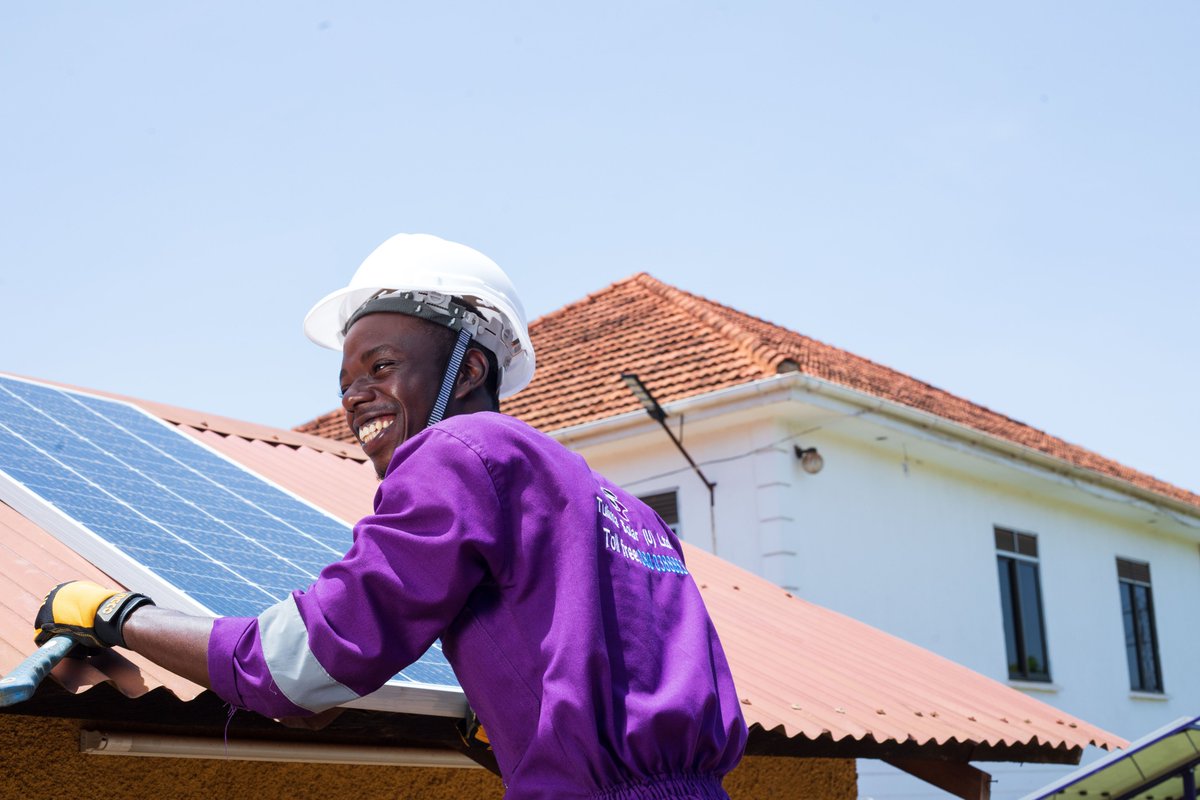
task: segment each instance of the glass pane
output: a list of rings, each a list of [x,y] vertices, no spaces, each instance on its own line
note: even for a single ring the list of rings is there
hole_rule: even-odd
[[[1137,646],[1143,689],[1147,691],[1160,691],[1158,673],[1151,600],[1149,587],[1134,584],[1133,588],[1137,634]]]
[[[1008,552],[1016,552],[1014,534],[1010,531],[995,527],[994,532],[996,549]]]
[[[1016,627],[1016,613],[1012,591],[1012,571],[1013,559],[999,556],[998,561],[999,580],[1008,669],[1011,678],[1022,677],[1024,672],[1021,668]]]
[[[1137,651],[1137,636],[1134,611],[1133,588],[1131,584],[1121,581],[1119,585],[1125,636],[1125,646],[1131,687],[1134,691],[1143,689],[1140,671],[1140,664]]]
[[[1137,581],[1145,583],[1150,583],[1150,573],[1149,564],[1144,562],[1136,562],[1118,558],[1117,560],[1118,574],[1120,578]]]
[[[1022,561],[1015,563],[1017,574],[1018,599],[1020,608],[1020,623],[1023,637],[1026,677],[1049,679],[1048,655],[1042,620],[1042,613],[1037,564]]]
[[[648,506],[669,526],[676,531],[679,522],[677,496],[676,490],[638,497]]]

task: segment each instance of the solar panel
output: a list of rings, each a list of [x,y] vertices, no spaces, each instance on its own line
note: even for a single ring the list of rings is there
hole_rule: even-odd
[[[131,404],[0,374],[0,499],[63,541],[113,577],[156,598],[160,605],[221,616],[255,616],[294,589],[310,586],[323,566],[341,557],[352,543],[350,526]],[[458,716],[466,710],[460,689],[438,643],[379,692],[352,704],[361,707]]]

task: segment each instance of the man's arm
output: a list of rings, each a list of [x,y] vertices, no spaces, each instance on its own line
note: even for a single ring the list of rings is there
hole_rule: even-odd
[[[57,636],[66,636],[81,644],[94,648],[120,646],[137,652],[169,670],[207,688],[211,688],[207,657],[209,639],[214,623],[212,618],[185,614],[156,607],[151,599],[143,594],[106,588],[85,579],[60,584],[49,591],[34,620],[35,641],[40,645]]]
[[[127,648],[136,652],[168,670],[206,688],[211,688],[207,661],[208,643],[213,624],[213,618],[191,615],[154,606],[146,606],[139,609],[125,621],[123,632]]]

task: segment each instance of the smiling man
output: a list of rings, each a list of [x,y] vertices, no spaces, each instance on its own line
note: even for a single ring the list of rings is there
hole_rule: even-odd
[[[63,632],[96,643],[128,647],[213,690],[233,705],[278,718],[311,715],[370,693],[418,657],[439,637],[469,702],[487,729],[510,798],[725,798],[720,780],[739,760],[747,734],[726,660],[674,534],[648,507],[589,469],[582,458],[514,418],[497,413],[498,399],[523,389],[533,374],[534,358],[523,311],[507,277],[494,262],[471,248],[423,234],[390,238],[361,265],[349,285],[321,300],[306,317],[305,331],[317,344],[343,350],[340,382],[346,419],[381,478],[374,513],[355,525],[353,547],[309,586],[253,618],[201,618],[156,608],[143,596],[76,582],[57,587],[38,614],[39,639]]]

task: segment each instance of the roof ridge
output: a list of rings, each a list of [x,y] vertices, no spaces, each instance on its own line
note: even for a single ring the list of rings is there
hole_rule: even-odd
[[[788,348],[775,348],[763,341],[761,335],[748,331],[736,321],[723,318],[711,309],[716,308],[733,316],[768,326],[785,338],[802,340],[822,349],[855,359],[903,379],[912,381],[925,389],[968,404],[997,417],[1053,439],[1078,447],[1082,447],[985,405],[954,393],[930,382],[882,363],[799,332],[774,322],[666,283],[643,271],[620,283],[642,278],[649,280],[638,281],[655,290],[662,296],[674,299],[673,295],[683,296],[676,301],[693,311],[719,332],[724,332],[724,328],[736,328],[746,340],[754,340],[775,351],[780,357],[771,362],[771,372],[781,362],[799,354],[788,352]]]
[[[613,290],[630,283],[635,282],[644,277],[655,281],[648,273],[641,271],[621,279],[617,280],[602,288],[588,293],[581,298],[537,317],[529,322],[529,328],[531,329],[556,320],[571,311],[583,306],[593,304]]]
[[[773,327],[786,334],[800,335],[768,321],[760,319],[699,295],[688,292],[658,279],[646,272],[641,272],[629,278],[679,307],[730,341],[756,365],[769,375],[775,373],[780,363],[787,359],[787,354],[770,344],[760,335],[748,330],[735,319],[730,319],[715,311],[714,307],[737,316],[746,317]]]
[[[902,371],[741,310],[679,288],[641,270],[532,321],[530,331],[540,347],[563,335],[569,338],[570,349],[549,349],[530,388],[501,405],[505,411],[547,431],[630,410],[627,392],[589,376],[590,359],[599,354],[607,364],[651,364],[665,375],[660,399],[674,400],[794,370],[875,398],[889,400],[1046,455],[1064,463],[1108,477],[1200,510],[1200,493],[1176,485]],[[662,315],[667,339],[650,339],[634,331],[621,306],[640,299]],[[298,428],[350,443],[353,434],[331,413]],[[663,360],[664,348],[684,360]]]
[[[697,312],[697,316],[721,333],[726,333],[726,326],[737,329],[741,335],[734,339],[740,348],[758,363],[758,358],[763,351],[771,351],[768,372],[775,373],[781,363],[790,358],[797,361],[797,368],[811,375],[800,360],[806,354],[791,351],[789,339],[872,366],[889,377],[910,382],[926,392],[960,403],[981,413],[986,418],[973,425],[946,415],[939,415],[992,435],[1008,438],[991,426],[1007,422],[1023,429],[1038,442],[1016,442],[1032,449],[1136,486],[1138,477],[1150,485],[1143,487],[1162,495],[1200,506],[1200,494],[1115,460],[1087,447],[1067,440],[1042,429],[902,371],[808,336],[775,323],[660,281],[645,273],[640,273],[633,278],[645,278],[639,282],[663,296],[673,299],[675,294],[683,297],[677,303]],[[750,320],[767,326],[781,336],[782,347],[773,346],[758,334],[745,330],[736,320],[726,320],[712,309],[718,309],[738,320]],[[1059,445],[1075,451],[1071,456],[1050,453],[1049,445]],[[835,380],[837,384],[863,391],[867,389],[851,382]],[[887,399],[889,394],[876,390],[867,392]],[[746,348],[754,339],[762,343],[760,348]],[[900,399],[905,406],[919,407]],[[710,321],[715,317],[719,325]]]

